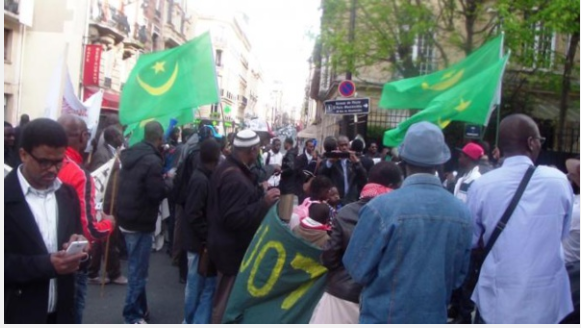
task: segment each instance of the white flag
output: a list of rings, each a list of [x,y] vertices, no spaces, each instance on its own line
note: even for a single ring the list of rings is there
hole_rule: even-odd
[[[102,219],[101,213],[104,199],[108,182],[111,175],[116,157],[115,157],[109,161],[90,174],[93,178],[95,186],[95,204],[97,215],[96,219],[99,221]]]
[[[86,120],[85,119],[88,129],[90,130],[91,136],[86,148],[85,152],[92,152],[92,140],[95,138],[99,121],[100,115],[100,111],[104,92],[100,89],[97,93],[93,94],[90,98],[86,100],[83,104],[87,109],[88,114]]]
[[[4,165],[4,177],[6,177],[12,170],[13,169],[9,166],[5,164]]]

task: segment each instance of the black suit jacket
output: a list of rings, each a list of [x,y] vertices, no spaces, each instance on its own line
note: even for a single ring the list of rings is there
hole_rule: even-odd
[[[344,205],[357,201],[359,199],[360,193],[367,182],[367,173],[361,162],[355,164],[347,160],[347,175],[349,186],[347,194],[345,194],[344,188],[345,186],[343,168],[341,161],[336,161],[328,169],[326,160],[321,163],[317,173],[328,177],[338,189],[341,199],[341,203]]]
[[[5,323],[21,323],[42,324],[46,323],[47,315],[50,279],[57,278],[57,303],[56,307],[57,323],[74,323],[74,295],[75,285],[74,274],[58,275],[50,261],[50,256],[47,250],[33,215],[24,196],[16,173],[17,169],[13,169],[4,180],[5,199],[4,234],[4,263]],[[59,248],[68,241],[72,234],[83,234],[80,219],[80,204],[75,191],[71,186],[64,184],[56,192],[58,219],[57,236]]]

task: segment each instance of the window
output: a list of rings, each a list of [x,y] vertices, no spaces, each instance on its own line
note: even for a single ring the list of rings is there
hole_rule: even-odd
[[[431,36],[427,34],[416,36],[412,50],[412,60],[417,63],[418,69],[420,75],[424,75],[429,74],[434,71],[436,67],[435,52],[435,48],[432,43]]]
[[[112,84],[112,79],[109,77],[105,77],[104,80],[104,85],[105,87],[109,87],[110,88]]]
[[[12,38],[12,30],[5,28],[4,31],[4,60],[6,61],[10,61]]]
[[[530,67],[535,68],[541,68],[548,69],[553,66],[554,58],[554,54],[556,46],[556,34],[551,30],[541,21],[533,21],[530,25],[530,29],[534,36],[523,44],[523,53],[524,57],[530,59]],[[525,20],[531,18],[538,9],[533,7],[532,12],[525,13]]]
[[[212,104],[211,107],[211,113],[217,113],[218,111],[218,104]]]
[[[11,99],[11,95],[7,94],[4,94],[4,115],[5,121],[8,117],[8,114],[10,101]]]
[[[173,25],[173,12],[174,2],[173,0],[169,0],[168,5],[167,17],[166,22],[169,24]]]
[[[215,61],[216,59],[216,66],[217,66],[221,67],[222,65],[222,50],[218,50],[220,49],[216,50],[216,56]]]

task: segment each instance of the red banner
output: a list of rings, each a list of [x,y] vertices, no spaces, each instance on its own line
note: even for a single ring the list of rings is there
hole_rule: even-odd
[[[96,45],[92,44],[90,45],[86,45],[84,62],[83,75],[83,85],[87,86],[92,85],[99,85],[99,77],[101,58],[102,49],[102,45]]]

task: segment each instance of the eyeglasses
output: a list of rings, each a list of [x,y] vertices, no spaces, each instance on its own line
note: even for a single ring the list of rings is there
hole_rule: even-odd
[[[52,160],[40,158],[37,157],[30,152],[27,153],[38,163],[38,165],[42,168],[40,169],[46,170],[54,166],[58,169],[60,170],[61,166],[62,168],[63,161],[62,159],[58,160]]]
[[[531,137],[534,139],[538,139],[541,145],[543,145],[545,143],[546,139],[545,137]]]

